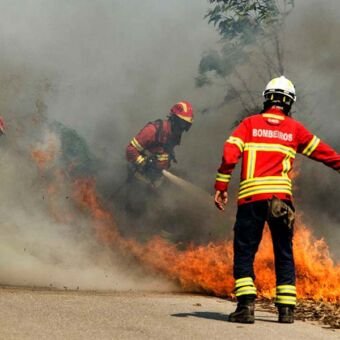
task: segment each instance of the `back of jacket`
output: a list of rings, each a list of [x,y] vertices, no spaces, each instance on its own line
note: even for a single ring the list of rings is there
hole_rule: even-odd
[[[340,172],[340,155],[317,137],[310,132],[300,123],[294,119],[285,115],[279,108],[273,107],[264,113],[255,115],[245,119],[225,142],[222,163],[217,173],[215,185],[216,190],[226,191],[234,168],[240,157],[242,157],[241,180],[239,194],[239,204],[257,200],[267,199],[275,196],[281,199],[292,200],[292,184],[291,179],[293,163],[297,153],[301,153],[313,159],[320,161]]]

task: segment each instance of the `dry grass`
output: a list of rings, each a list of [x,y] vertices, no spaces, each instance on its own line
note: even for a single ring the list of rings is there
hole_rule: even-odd
[[[308,321],[315,321],[327,326],[333,329],[340,329],[340,303],[317,302],[312,300],[299,300],[295,310],[295,317],[297,320]],[[276,309],[272,300],[267,300],[261,299],[259,302],[260,306],[265,310],[276,311]]]

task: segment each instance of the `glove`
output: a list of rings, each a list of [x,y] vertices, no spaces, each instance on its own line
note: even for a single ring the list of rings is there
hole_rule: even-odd
[[[155,156],[153,155],[146,157],[143,167],[144,171],[149,171],[158,169],[157,168],[157,160]]]
[[[145,173],[149,170],[155,167],[155,159],[153,156],[149,157],[144,156],[140,155],[137,159],[134,164],[134,169],[141,173]]]
[[[269,214],[268,218],[273,220],[274,219],[281,219],[286,226],[290,229],[293,227],[295,219],[295,213],[293,209],[286,203],[278,198],[274,196],[271,200],[268,201],[269,209]]]
[[[162,177],[162,168],[159,167],[159,162],[156,157],[157,156],[153,155],[146,158],[144,166],[142,170],[143,174],[146,176],[153,182],[157,180],[161,177]]]

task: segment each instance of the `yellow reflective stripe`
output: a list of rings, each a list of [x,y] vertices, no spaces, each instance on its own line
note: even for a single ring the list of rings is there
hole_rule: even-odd
[[[318,138],[317,139],[307,154],[307,156],[309,156],[313,153],[320,143],[321,140]]]
[[[250,286],[254,286],[254,283],[252,278],[251,277],[247,277],[245,278],[237,279],[235,282],[235,289],[239,288],[237,287]]]
[[[296,297],[290,296],[286,296],[280,295],[282,296],[277,296],[275,300],[275,303],[282,304],[284,304],[295,305],[297,300]]]
[[[276,290],[276,294],[279,295],[283,293],[297,294],[296,293],[296,287],[292,285],[279,285],[281,286],[277,286]]]
[[[130,143],[131,143],[131,145],[135,147],[139,152],[142,152],[144,149],[139,143],[136,138],[133,138]]]
[[[246,277],[238,279],[234,282],[237,283],[239,283],[247,281],[251,281],[253,284],[253,280],[252,277]]]
[[[239,289],[235,292],[236,297],[237,296],[238,298],[238,296],[247,295],[254,295],[252,294],[256,295],[257,293],[257,291],[255,287],[244,287]]]
[[[225,141],[231,144],[235,144],[240,150],[242,153],[244,149],[244,142],[242,141],[243,140],[237,137],[231,136]]]
[[[288,289],[286,288],[294,289],[296,292],[296,286],[294,285],[280,285],[276,287],[277,290],[282,289]]]
[[[228,183],[230,181],[231,177],[231,175],[219,173],[217,173],[216,177],[216,181],[218,181]]]
[[[158,160],[168,160],[169,159],[169,155],[167,154],[157,154],[156,157]]]
[[[255,177],[251,179],[243,180],[240,184],[241,186],[250,184],[255,183],[260,183],[263,181],[281,181],[287,183],[291,183],[291,180],[288,178],[284,178],[280,176],[266,176],[264,177]]]
[[[253,158],[252,161],[251,169],[250,178],[254,178],[255,173],[256,157],[256,152],[254,149],[254,152],[251,151],[252,154],[253,152],[252,157]]]
[[[302,154],[307,155],[305,156],[310,156],[320,143],[320,139],[314,135],[312,139],[307,146],[302,152]]]
[[[250,286],[255,287],[255,286],[252,280],[250,281],[246,281],[239,283],[235,283],[235,290],[237,290],[241,288],[241,287]]]
[[[294,290],[286,288],[287,289],[282,289],[279,291],[277,291],[277,295],[282,294],[286,294],[284,293],[288,294],[291,294],[296,295],[296,290]]]
[[[256,292],[256,287],[254,286],[244,286],[239,288],[235,291],[238,293],[243,292],[247,290],[252,290]]]
[[[141,156],[138,156],[135,162],[135,163],[140,164],[141,164],[145,161],[145,157],[144,157],[140,155]]]
[[[246,143],[244,149],[245,151],[250,150],[262,151],[277,152],[283,153],[290,156],[291,158],[295,158],[296,154],[296,151],[292,148],[280,144],[260,143]]]
[[[255,292],[251,290],[248,291],[247,291],[240,293],[235,293],[236,297],[242,296],[245,295],[257,295],[257,294],[256,290]]]
[[[279,115],[267,113],[263,114],[263,117],[268,118],[272,118],[280,120],[285,120],[285,117]]]
[[[239,193],[238,199],[241,199],[250,196],[258,194],[267,193],[272,193],[270,194],[277,193],[286,193],[284,194],[292,195],[292,191],[289,187],[277,186],[274,187],[270,186],[262,186],[260,187],[252,188]]]
[[[260,185],[288,185],[292,187],[291,181],[289,178],[285,178],[278,176],[267,176],[265,177],[257,177],[242,181],[240,184],[240,190],[242,190],[250,187],[254,187]]]
[[[256,158],[256,150],[250,150],[248,153],[247,171],[247,179],[250,179],[254,177],[255,170]]]
[[[290,156],[288,155],[286,155],[282,163],[282,169],[283,167],[282,176],[287,177],[288,177],[288,174],[291,168]]]
[[[288,190],[292,191],[292,189],[290,184],[271,184],[267,185],[263,184],[264,185],[259,185],[252,187],[239,190],[239,195],[247,194],[248,193],[252,191],[258,190],[262,190],[279,189]]]
[[[256,289],[255,285],[251,282],[247,282],[249,283],[240,283],[235,285],[234,291],[238,291],[236,292],[243,290],[241,289],[254,288]]]

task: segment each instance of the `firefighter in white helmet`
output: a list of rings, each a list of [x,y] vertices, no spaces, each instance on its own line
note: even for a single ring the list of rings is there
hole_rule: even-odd
[[[291,116],[291,112],[290,112],[292,104],[296,101],[296,95],[295,88],[292,82],[284,76],[280,76],[282,77],[275,78],[270,81],[263,92],[263,96],[265,100],[264,103],[264,111],[277,104],[287,116]]]
[[[294,207],[292,201],[292,187],[291,172],[296,153],[300,153],[310,158],[320,162],[340,172],[340,154],[334,150],[305,128],[302,124],[291,117],[291,108],[296,99],[295,88],[291,81],[283,76],[273,79],[268,83],[263,93],[264,99],[264,108],[262,113],[245,118],[225,142],[222,162],[218,170],[215,185],[215,204],[222,211],[228,200],[227,191],[232,172],[239,159],[242,158],[241,182],[238,198],[238,208],[234,230],[234,268],[235,292],[238,302],[236,311],[229,315],[229,322],[254,323],[254,301],[257,294],[253,264],[256,252],[260,243],[265,222],[267,221],[271,232],[275,259],[276,285],[276,297],[275,301],[279,314],[279,323],[292,323],[294,319],[294,308],[296,303],[295,271],[292,245],[294,217]]]

